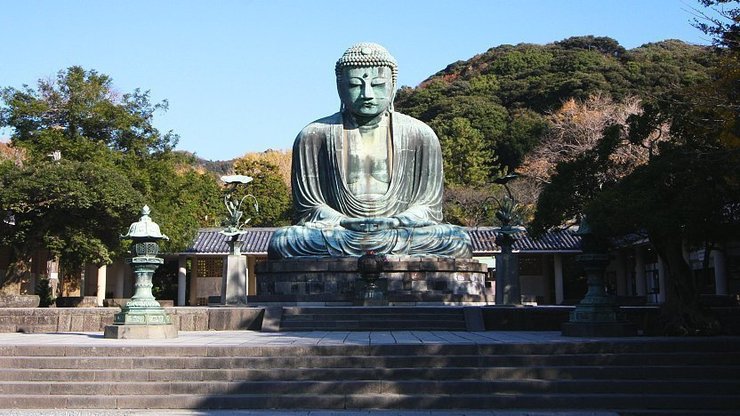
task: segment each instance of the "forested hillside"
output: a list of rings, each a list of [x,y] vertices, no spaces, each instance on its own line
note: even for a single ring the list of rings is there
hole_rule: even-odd
[[[403,87],[398,93],[395,104],[396,109],[429,123],[439,135],[444,147],[456,143],[456,153],[444,152],[449,165],[467,165],[468,169],[481,170],[481,166],[470,166],[470,162],[483,163],[483,168],[488,174],[503,166],[513,169],[521,165],[527,153],[533,150],[548,132],[551,122],[547,115],[555,113],[567,100],[586,101],[590,96],[600,94],[618,103],[631,96],[650,98],[671,90],[693,84],[708,77],[708,70],[714,58],[709,48],[690,45],[677,40],[667,40],[627,50],[612,38],[584,36],[571,38],[545,45],[526,44],[497,46],[466,61],[458,61],[432,76],[415,88]],[[450,184],[479,185],[480,176],[471,178],[447,178]]]

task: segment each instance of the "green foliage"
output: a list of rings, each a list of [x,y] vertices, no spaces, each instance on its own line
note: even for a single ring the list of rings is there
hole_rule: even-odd
[[[257,199],[259,206],[259,212],[254,212],[250,210],[245,210],[245,216],[251,217],[251,226],[281,226],[290,225],[292,214],[292,203],[289,189],[282,178],[279,168],[275,165],[263,159],[241,158],[234,163],[234,171],[238,174],[251,176],[254,180],[244,187],[240,187],[236,195],[240,200],[242,195],[249,193]],[[245,200],[245,204],[249,204],[249,200]]]
[[[178,298],[178,261],[166,261],[164,264],[157,268],[152,277],[152,295],[158,300],[169,300],[176,301]],[[189,299],[189,295],[190,285],[186,285],[186,299]]]
[[[740,4],[740,0],[699,0],[699,3],[706,7],[711,8],[717,15],[712,16],[699,12],[700,16],[694,19],[694,26],[706,34],[712,36],[713,42],[717,47],[737,50],[740,45],[740,7],[727,7],[730,3]]]
[[[78,270],[85,261],[99,265],[110,263],[120,248],[118,236],[135,218],[137,212],[143,204],[141,195],[135,191],[125,175],[113,168],[70,160],[55,162],[41,161],[8,171],[0,180],[0,206],[3,212],[13,214],[15,225],[4,224],[0,239],[0,244],[12,246],[27,256],[35,250],[44,248],[61,257],[63,263],[68,269]]]
[[[487,182],[489,175],[488,158],[490,154],[486,149],[482,134],[476,129],[472,127],[468,119],[457,117],[452,119],[450,125],[443,125],[437,129],[441,144],[444,163],[445,181],[447,185],[466,185],[474,187],[482,186]]]
[[[178,136],[170,132],[163,134],[152,126],[154,114],[167,109],[167,101],[151,104],[148,92],[136,91],[122,95],[114,90],[111,77],[76,66],[61,71],[54,80],[39,80],[36,90],[27,86],[20,90],[8,87],[0,90],[0,126],[12,128],[12,145],[23,158],[22,163],[9,159],[1,161],[0,215],[13,215],[16,220],[14,227],[1,222],[0,244],[10,245],[20,261],[36,249],[47,249],[59,256],[65,271],[78,270],[84,263],[107,264],[123,250],[118,237],[139,214],[145,202],[153,208],[152,217],[172,239],[163,245],[163,251],[180,251],[188,245],[199,226],[213,225],[220,202],[220,189],[215,176],[195,170],[195,157],[173,151]],[[54,163],[49,159],[54,152],[62,158]]]
[[[503,135],[503,139],[498,141],[495,146],[495,151],[499,159],[507,161],[504,165],[510,169],[521,164],[525,155],[533,149],[537,145],[548,130],[548,122],[545,117],[529,109],[518,109],[511,112],[506,131]]]
[[[737,82],[740,71],[736,51],[731,48],[719,49],[714,57],[700,56],[713,67],[703,71],[694,71],[698,55],[676,40],[649,46],[634,55],[643,67],[659,73],[645,75],[666,77],[664,83],[656,83],[655,96],[647,99],[642,113],[629,118],[629,142],[642,144],[658,131],[670,125],[668,139],[658,143],[647,164],[638,167],[625,177],[610,182],[602,180],[613,163],[609,157],[626,144],[614,133],[615,127],[608,128],[596,148],[573,161],[561,163],[554,178],[541,194],[535,222],[540,229],[562,224],[564,219],[583,214],[587,216],[595,234],[602,238],[619,237],[627,233],[642,231],[648,236],[653,247],[666,264],[666,302],[663,308],[664,332],[671,334],[709,334],[718,331],[717,321],[701,309],[698,299],[699,290],[683,254],[683,244],[726,242],[740,235],[739,207],[740,183],[740,150],[737,125],[738,104]],[[674,59],[694,62],[680,69]]]
[[[482,133],[490,155],[498,157],[497,166],[489,166],[493,172],[504,167],[512,171],[521,164],[525,155],[537,145],[547,129],[546,115],[556,110],[568,99],[584,100],[601,92],[618,101],[631,95],[649,99],[678,87],[694,85],[709,79],[709,68],[716,62],[709,49],[690,45],[673,40],[649,44],[627,51],[613,39],[605,37],[581,36],[546,45],[502,45],[470,59],[453,64],[428,79],[416,88],[402,87],[397,96],[395,105],[398,110],[429,123],[435,128],[451,125],[451,120],[457,117],[469,119],[471,127]]]
[[[14,144],[28,149],[38,158],[59,149],[66,158],[84,160],[100,154],[104,148],[140,155],[171,150],[177,142],[177,136],[171,133],[161,134],[152,126],[153,114],[159,110],[166,110],[167,102],[150,104],[148,91],[143,93],[139,90],[120,96],[114,91],[111,78],[93,70],[87,71],[76,65],[58,73],[55,80],[39,80],[37,90],[26,87],[21,91],[9,87],[2,90],[2,98],[6,105],[0,110],[0,123],[14,128],[12,139]]]
[[[36,281],[36,285],[34,293],[39,296],[40,300],[39,307],[49,307],[54,301],[54,297],[52,293],[51,288],[49,285],[49,279],[45,276],[39,276]]]
[[[141,182],[148,180],[149,187],[146,191],[147,199],[152,210],[152,218],[159,224],[170,239],[161,243],[162,251],[167,252],[178,252],[188,247],[196,233],[198,228],[217,225],[223,207],[221,203],[221,188],[216,176],[207,172],[201,172],[193,168],[194,158],[185,154],[169,152],[147,160],[146,165],[141,171],[145,177],[141,178]]]

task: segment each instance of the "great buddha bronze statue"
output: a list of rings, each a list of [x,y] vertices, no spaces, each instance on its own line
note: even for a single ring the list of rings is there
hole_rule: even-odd
[[[439,140],[429,126],[418,120],[394,111],[392,104],[396,89],[397,63],[385,48],[373,43],[359,43],[349,48],[337,62],[335,68],[337,87],[342,104],[340,112],[309,124],[298,135],[293,146],[292,180],[293,201],[296,217],[295,225],[277,230],[269,243],[268,256],[273,259],[312,256],[360,256],[369,252],[394,255],[433,255],[470,258],[472,253],[469,235],[463,228],[442,223],[443,168]]]

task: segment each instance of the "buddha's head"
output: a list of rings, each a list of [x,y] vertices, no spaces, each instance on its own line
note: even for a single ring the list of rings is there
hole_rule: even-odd
[[[373,118],[392,108],[393,101],[396,89],[397,71],[397,63],[391,54],[382,46],[374,43],[358,43],[349,48],[336,63],[335,68],[338,92],[344,108],[349,110],[357,117],[365,119]]]

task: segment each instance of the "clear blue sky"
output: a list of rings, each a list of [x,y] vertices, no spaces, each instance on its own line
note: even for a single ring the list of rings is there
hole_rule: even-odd
[[[0,0],[0,86],[34,85],[37,79],[52,77],[60,70],[76,64],[111,76],[117,89],[124,94],[138,87],[150,91],[154,101],[169,99],[169,112],[156,114],[155,123],[160,130],[172,130],[180,135],[178,149],[191,151],[206,159],[219,160],[234,158],[247,152],[290,148],[297,132],[310,121],[339,110],[334,81],[333,64],[346,48],[359,41],[373,41],[386,46],[399,62],[399,85],[414,86],[454,61],[466,59],[501,44],[535,43],[544,44],[579,35],[610,36],[628,49],[664,39],[678,39],[697,44],[709,44],[707,37],[691,26],[692,8],[700,8],[696,0],[374,0],[366,1],[326,0],[158,1],[150,0],[102,1]]]

